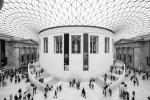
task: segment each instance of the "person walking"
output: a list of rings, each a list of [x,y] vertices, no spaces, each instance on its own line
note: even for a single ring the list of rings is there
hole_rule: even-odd
[[[110,96],[112,96],[112,90],[110,88],[109,91]]]
[[[47,98],[47,92],[44,92],[44,97]]]
[[[134,98],[135,96],[135,91],[132,91],[132,94]]]
[[[29,92],[27,96],[28,98],[28,100],[30,100],[31,94]]]
[[[12,100],[13,96],[12,98],[12,94],[10,94],[10,100]]]
[[[16,94],[14,97],[14,100],[18,100],[18,96]]]
[[[92,82],[91,87],[93,91],[94,88],[94,84]]]
[[[23,100],[26,100],[26,90],[23,95]]]
[[[57,98],[57,92],[56,89],[53,97],[53,98]]]
[[[81,93],[81,97],[82,95],[85,99],[86,97],[86,92],[84,88],[84,86]]]
[[[60,85],[59,87],[59,91],[62,91],[62,86]]]

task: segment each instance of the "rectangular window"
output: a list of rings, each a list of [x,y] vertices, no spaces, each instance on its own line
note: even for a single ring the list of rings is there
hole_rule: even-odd
[[[54,52],[57,53],[62,53],[62,36],[54,36]]]
[[[48,37],[44,37],[44,53],[48,53]]]
[[[71,41],[72,39],[72,53],[80,53],[81,51],[81,35],[73,35],[70,37],[72,37]]]
[[[90,36],[90,53],[98,53],[98,36],[92,36],[94,35]]]
[[[109,37],[105,37],[105,53],[109,53]]]

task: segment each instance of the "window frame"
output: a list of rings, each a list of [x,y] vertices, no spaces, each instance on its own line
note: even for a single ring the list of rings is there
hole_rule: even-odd
[[[99,43],[99,36],[95,35],[90,35],[90,52],[91,54],[95,54],[99,53],[99,45],[98,47]],[[95,45],[95,47],[93,46]],[[95,41],[95,44],[94,43]],[[95,49],[95,50],[94,51],[94,49]]]
[[[48,53],[48,37],[44,37],[43,39],[43,43],[44,47],[43,45],[44,49],[43,47],[44,51],[43,49],[44,53]]]
[[[105,45],[105,53],[109,53],[110,51],[110,38],[109,37],[105,37],[105,43],[104,41]]]
[[[71,35],[71,53],[74,54],[81,54],[81,35]],[[78,46],[79,45],[79,49],[76,50],[78,51],[73,51],[73,47],[75,44],[73,46],[73,42],[77,42],[72,40],[74,39],[73,38],[75,37],[75,39],[79,39],[79,43],[78,45],[78,40],[77,43],[77,48]]]
[[[63,53],[63,39],[62,35],[58,35],[60,36],[54,36],[54,52],[55,54],[59,54]],[[57,39],[58,41],[58,45],[57,44]],[[57,45],[58,47],[58,51],[57,49]]]

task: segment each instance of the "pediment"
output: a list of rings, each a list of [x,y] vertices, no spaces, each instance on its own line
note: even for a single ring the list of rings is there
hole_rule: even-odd
[[[120,44],[124,43],[133,42],[135,40],[127,39],[121,39],[116,42],[114,43],[116,44]]]

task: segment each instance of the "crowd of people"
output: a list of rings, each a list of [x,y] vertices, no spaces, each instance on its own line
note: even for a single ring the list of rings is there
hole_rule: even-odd
[[[23,80],[25,80],[25,82],[29,82],[28,79],[27,72],[27,68],[23,67],[22,68],[16,69],[12,70],[14,69],[10,69],[1,71],[0,76],[0,86],[5,87],[3,86],[7,87],[10,83],[15,83],[16,85],[22,81]],[[21,88],[19,88],[18,91],[19,92],[14,95],[12,94],[11,93],[9,97],[4,97],[4,100],[23,100],[21,99],[25,98],[26,91],[24,94]],[[23,99],[26,100],[28,99]]]
[[[0,73],[0,86],[2,87],[7,86],[7,83],[4,83],[8,81],[13,82],[16,84],[19,83],[23,80],[26,80],[27,83],[30,84],[29,89],[27,89],[24,91],[20,88],[18,89],[18,93],[14,94],[10,94],[10,96],[9,97],[5,97],[4,100],[33,100],[34,98],[34,96],[37,92],[37,87],[33,84],[30,83],[27,74],[27,70],[25,69],[21,69],[12,71],[14,70],[5,71],[2,73]],[[133,86],[139,86],[139,77],[137,76],[138,74],[142,76],[141,78],[143,80],[149,79],[149,77],[148,73],[144,73],[142,72],[135,69],[126,68],[126,75],[125,75],[132,83],[133,81]],[[131,94],[127,89],[128,87],[128,85],[124,82],[123,81],[123,86],[119,91],[119,96],[121,100],[136,100],[136,93],[134,89]],[[79,80],[73,79],[70,81],[69,82],[69,87],[72,88],[76,88],[76,89],[81,91],[81,96],[86,99],[87,97],[87,92],[85,86],[81,87],[81,82]],[[44,97],[47,98],[48,96],[48,92],[53,90],[54,92],[53,98],[58,98],[58,93],[60,93],[63,89],[62,83],[61,85],[57,85],[55,89],[54,90],[54,86],[52,85],[47,84],[45,87],[44,92]],[[105,97],[109,96],[111,97],[114,91],[107,87],[109,87],[111,83],[107,83],[107,81],[108,75],[106,74],[105,73],[104,78],[103,94]],[[88,85],[91,90],[95,89],[94,88],[94,84],[95,80],[94,78],[91,78]],[[115,73],[120,75],[123,72],[120,70],[114,70],[117,68],[112,68],[114,69],[110,69],[110,74]],[[38,73],[34,70],[35,74],[36,72],[36,77],[40,76],[41,73],[43,73],[43,70],[42,70]],[[113,77],[111,78],[110,76],[110,80],[113,81]],[[149,100],[150,100],[150,97],[146,98]],[[140,74],[142,73],[142,75]]]
[[[27,89],[23,91],[20,87],[18,90],[18,93],[14,94],[15,95],[12,94],[11,93],[9,97],[5,97],[4,100],[34,100],[34,96],[37,92],[37,87],[33,85],[35,84],[31,84],[28,80],[26,81],[28,85],[29,83],[30,85],[31,86],[27,87]]]
[[[5,70],[1,71],[0,76],[0,86],[3,87],[7,86],[7,81],[5,81],[9,79],[11,83],[12,82],[15,81],[15,85],[16,83],[20,83],[20,81],[24,79],[26,76],[27,72],[25,68],[24,67],[19,69],[15,70],[10,69],[12,70]]]

